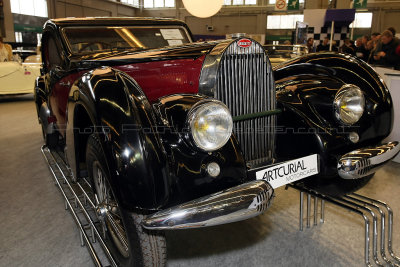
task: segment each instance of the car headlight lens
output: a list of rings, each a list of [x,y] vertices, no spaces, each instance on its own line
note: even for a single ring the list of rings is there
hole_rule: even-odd
[[[365,100],[363,93],[360,88],[354,85],[345,85],[338,91],[335,97],[334,102],[335,114],[336,118],[340,120],[342,123],[346,124],[351,125],[357,122],[361,117],[364,112]]]
[[[229,139],[232,133],[233,123],[231,114],[227,107],[222,103],[218,101],[202,101],[193,106],[188,115],[188,122],[192,139],[197,147],[206,151],[214,151],[224,146]]]

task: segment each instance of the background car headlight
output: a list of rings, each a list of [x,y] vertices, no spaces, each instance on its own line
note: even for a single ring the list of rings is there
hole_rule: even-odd
[[[190,128],[190,134],[196,146],[205,151],[214,151],[224,146],[231,136],[233,124],[232,117],[227,107],[222,103],[218,101],[204,101],[197,104],[191,109],[188,115],[188,124]]]
[[[345,85],[338,91],[336,95],[334,100],[334,104],[335,114],[336,118],[345,124],[351,125],[357,122],[361,117],[364,111],[365,101],[364,95],[360,88],[354,85]]]

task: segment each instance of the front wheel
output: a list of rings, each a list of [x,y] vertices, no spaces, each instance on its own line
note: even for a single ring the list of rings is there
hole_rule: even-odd
[[[110,185],[109,179],[110,175],[100,143],[97,137],[93,133],[88,140],[86,154],[86,160],[89,177],[93,183],[94,187],[96,210],[101,223],[103,237],[113,256],[119,266],[143,266],[147,267],[154,266],[165,266],[166,262],[166,243],[164,234],[160,232],[146,230],[140,225],[144,215],[129,212],[120,206]]]

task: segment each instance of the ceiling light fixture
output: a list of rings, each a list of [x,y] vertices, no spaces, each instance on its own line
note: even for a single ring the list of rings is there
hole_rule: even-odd
[[[210,17],[216,14],[221,9],[224,2],[224,0],[183,0],[184,7],[185,7],[188,12],[194,16],[202,18],[205,18]]]

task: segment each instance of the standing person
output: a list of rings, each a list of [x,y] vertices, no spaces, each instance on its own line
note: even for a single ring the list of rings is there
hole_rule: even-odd
[[[331,51],[336,52],[340,51],[339,50],[337,44],[338,43],[334,40],[332,40],[332,47]]]
[[[369,60],[368,58],[368,63],[372,64],[376,64],[376,60],[374,59],[374,55],[378,48],[381,44],[380,43],[381,34],[376,32],[371,34],[372,48],[370,51]]]
[[[355,49],[354,49],[352,44],[349,38],[346,38],[343,45],[340,48],[340,52],[345,53],[351,54],[354,55],[355,53]]]
[[[394,39],[398,41],[399,41],[399,38],[394,35],[396,35],[396,31],[394,27],[389,27],[387,30],[391,31],[393,35],[393,39]]]
[[[12,49],[10,45],[8,44],[3,43],[3,39],[4,38],[0,37],[0,62],[11,61],[12,59]]]
[[[372,64],[376,63],[374,61],[374,56],[373,56],[376,50],[377,43],[376,42],[375,43],[372,39],[367,42],[367,46],[366,47],[369,52],[368,60],[367,63]]]
[[[394,27],[389,27],[387,30],[391,31],[393,35],[394,38],[396,34],[396,31]]]
[[[368,35],[364,35],[361,40],[364,47],[366,47],[369,40],[370,40],[370,36]]]
[[[381,34],[377,32],[373,33],[371,35],[371,40],[374,42],[380,41],[379,40],[381,36]]]
[[[368,62],[370,51],[372,48],[372,42],[370,43],[371,45],[369,48],[368,43],[370,40],[368,35],[364,35],[362,38],[358,38],[356,42],[356,47],[355,52],[357,57],[358,57],[366,62]]]
[[[381,43],[377,48],[374,54],[374,59],[376,62],[376,64],[383,65],[389,67],[395,67],[396,69],[400,68],[400,56],[396,54],[396,50],[397,48],[400,44],[398,39],[394,39],[392,32],[388,30],[385,30],[381,35]]]
[[[362,47],[363,45],[362,38],[357,38],[355,42],[355,47],[357,48],[358,47]]]
[[[312,53],[315,52],[316,48],[314,45],[314,38],[310,37],[311,38],[308,38],[306,45],[308,49],[308,53]]]
[[[325,37],[323,41],[317,46],[316,51],[316,52],[325,51],[329,51],[329,38],[327,37]]]

